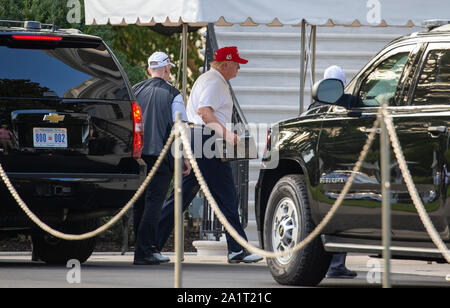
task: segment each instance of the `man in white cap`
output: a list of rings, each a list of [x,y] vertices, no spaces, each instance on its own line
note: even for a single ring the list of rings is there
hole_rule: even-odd
[[[335,65],[328,67],[324,72],[324,79],[337,79],[341,80],[344,86],[346,85],[346,79],[344,70],[339,66]]]
[[[335,253],[332,258],[331,263],[326,276],[328,278],[352,278],[356,277],[357,273],[348,269],[345,265],[346,257],[346,253]],[[341,81],[345,87],[346,83],[345,72],[341,67],[334,65],[327,68],[324,73],[324,79],[337,79]],[[312,106],[318,103],[314,103],[311,107],[316,107]]]
[[[170,84],[170,69],[173,65],[166,53],[158,51],[152,54],[148,60],[148,70],[151,78],[135,85],[133,89],[141,109],[144,127],[144,147],[142,153],[142,159],[147,163],[147,172],[149,172],[155,163],[170,135],[177,111],[181,114],[181,120],[187,121],[187,117],[183,98],[179,91]],[[156,235],[160,213],[172,179],[174,166],[173,159],[169,151],[154,177],[147,187],[145,197],[140,199],[134,206],[134,228],[136,239],[134,261],[134,265],[150,265],[168,262],[169,258],[161,255],[160,251],[156,248]],[[183,175],[190,174],[190,164],[186,158],[184,162]]]
[[[341,81],[345,87],[346,83],[346,79],[344,70],[339,66],[335,65],[334,65],[327,68],[324,73],[324,79],[337,79]],[[308,107],[308,110],[322,106],[328,106],[327,104],[321,103],[316,101]]]

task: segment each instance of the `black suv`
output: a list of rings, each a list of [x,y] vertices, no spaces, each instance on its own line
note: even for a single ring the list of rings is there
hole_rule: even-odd
[[[450,131],[450,25],[444,25],[422,33],[415,33],[391,42],[366,65],[345,88],[345,93],[334,104],[313,104],[311,108],[296,118],[281,122],[268,135],[268,144],[262,164],[276,163],[271,168],[261,169],[256,189],[256,215],[261,245],[272,251],[284,251],[294,246],[307,236],[324,217],[336,200],[347,181],[370,132],[380,107],[380,97],[386,98],[407,163],[415,184],[434,225],[444,241],[450,244],[450,172]],[[268,265],[275,280],[282,284],[315,285],[323,279],[330,263],[330,252],[357,252],[377,255],[382,252],[381,235],[381,199],[379,133],[364,163],[340,209],[319,237],[302,251],[292,255],[268,260]],[[443,261],[442,256],[432,243],[416,211],[395,158],[391,150],[392,257],[397,258]],[[320,84],[314,87],[319,90],[313,98],[318,101],[321,96],[327,98],[333,91],[320,92]]]
[[[140,158],[142,147],[142,121],[139,108],[126,75],[112,52],[99,37],[84,35],[79,30],[50,28],[37,22],[25,22],[13,28],[10,23],[0,28],[0,162],[22,198],[43,221],[55,228],[71,234],[80,234],[95,229],[99,218],[113,214],[133,196],[146,174],[146,166]],[[95,239],[70,242],[56,239],[41,232],[23,213],[5,186],[0,184],[0,236],[22,233],[32,234],[34,256],[49,263],[64,263],[71,258],[84,262],[91,254],[95,245]]]

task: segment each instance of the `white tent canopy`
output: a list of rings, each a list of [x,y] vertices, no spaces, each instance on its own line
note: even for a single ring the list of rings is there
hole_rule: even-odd
[[[104,25],[109,23],[113,25],[124,24],[138,24],[149,25],[160,23],[167,25],[177,25],[184,23],[197,26],[212,23],[286,25],[299,25],[303,20],[312,25],[346,25],[387,26],[420,26],[423,20],[432,19],[449,19],[450,1],[434,0],[375,0],[316,0],[312,1],[298,0],[155,0],[85,0],[85,21],[87,25]]]
[[[450,19],[450,1],[444,0],[370,0],[222,0],[85,0],[85,24],[90,25],[121,25],[134,24],[151,26],[157,24],[165,26],[178,26],[183,25],[182,53],[183,65],[183,93],[186,98],[186,79],[187,39],[188,26],[205,26],[210,23],[218,25],[260,25],[279,26],[283,25],[296,26],[301,26],[300,85],[300,112],[304,110],[304,100],[305,80],[309,64],[310,68],[311,86],[314,82],[315,68],[316,26],[395,26],[406,27],[421,26],[424,20],[439,19]],[[307,36],[307,28],[311,30]]]

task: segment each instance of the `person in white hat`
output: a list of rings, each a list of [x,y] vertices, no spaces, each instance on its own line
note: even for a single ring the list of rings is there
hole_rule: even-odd
[[[346,83],[346,79],[344,70],[339,66],[335,65],[328,67],[324,72],[324,79],[337,79],[341,81],[345,87]],[[315,101],[308,108],[308,110],[322,106],[327,106],[327,104]]]
[[[137,100],[141,109],[144,127],[144,145],[141,158],[147,163],[147,172],[149,172],[155,163],[170,135],[175,119],[176,112],[180,112],[182,120],[187,121],[187,117],[183,98],[179,91],[169,83],[171,74],[170,68],[174,66],[167,54],[158,50],[148,58],[148,71],[152,78],[139,83],[133,87]],[[173,158],[169,153],[161,164],[153,179],[148,185],[145,196],[134,205],[134,228],[136,239],[134,261],[134,265],[150,265],[168,262],[169,258],[162,255],[156,247],[157,228],[162,206],[164,202],[172,180],[174,167]],[[183,175],[189,174],[191,167],[186,158],[184,162]]]
[[[348,269],[345,265],[346,257],[346,253],[335,253],[332,258],[331,263],[326,276],[328,278],[353,278],[357,276],[357,273]],[[324,79],[337,79],[342,81],[343,85],[346,86],[346,79],[344,70],[340,66],[334,65],[327,68],[324,73]]]
[[[344,70],[339,66],[335,65],[328,67],[324,72],[324,79],[337,79],[341,80],[344,86],[346,85],[346,79]]]

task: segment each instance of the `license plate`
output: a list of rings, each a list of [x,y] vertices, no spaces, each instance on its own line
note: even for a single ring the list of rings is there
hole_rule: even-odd
[[[68,148],[67,132],[67,128],[33,128],[34,147],[39,148]]]

